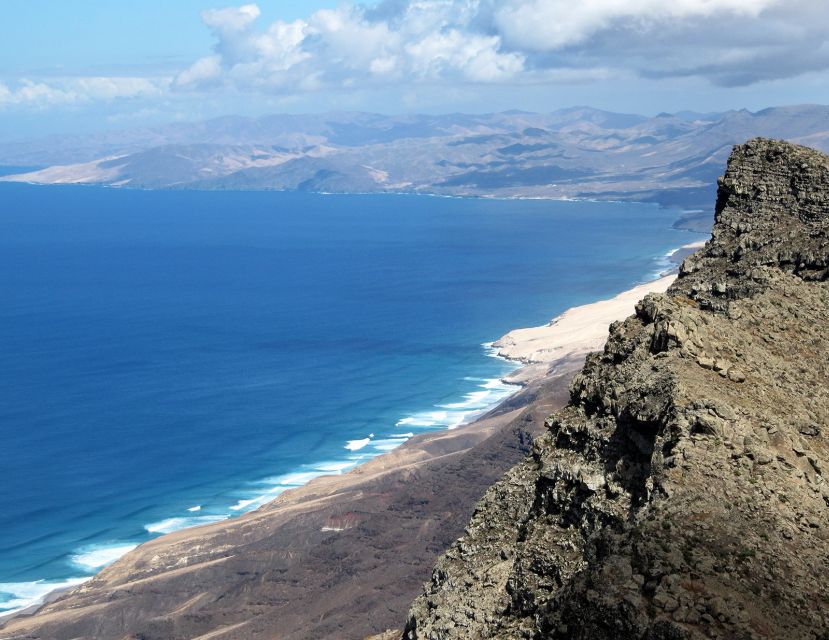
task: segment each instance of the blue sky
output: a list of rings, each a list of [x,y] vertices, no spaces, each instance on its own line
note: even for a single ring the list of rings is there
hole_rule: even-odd
[[[139,4],[98,0],[2,0],[0,30],[0,140],[46,133],[80,133],[237,113],[246,115],[352,109],[393,113],[410,112],[489,111],[515,108],[543,111],[580,104],[648,114],[685,109],[705,111],[799,103],[829,103],[829,4],[823,0],[564,0],[387,0],[366,3],[265,1],[253,3],[200,0],[143,0]]]
[[[143,0],[135,3],[116,0],[3,0],[0,10],[7,19],[0,20],[0,75],[5,78],[46,74],[62,70],[77,73],[94,73],[103,70],[117,71],[127,67],[148,69],[163,65],[186,65],[205,53],[212,44],[211,35],[199,18],[201,11],[224,3],[213,3],[209,0]],[[271,22],[277,19],[296,20],[318,9],[337,6],[336,2],[300,2],[281,0],[260,3],[263,21]]]

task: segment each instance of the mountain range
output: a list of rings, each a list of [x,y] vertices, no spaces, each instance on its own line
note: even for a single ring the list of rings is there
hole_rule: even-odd
[[[366,113],[339,112],[311,115],[274,115],[258,118],[232,117],[83,136],[59,136],[0,144],[0,165],[31,167],[0,179],[50,184],[65,183],[97,184],[138,188],[265,189],[328,192],[408,192],[458,196],[629,199],[711,209],[713,186],[734,144],[755,136],[781,138],[829,151],[829,106],[801,105],[765,109],[754,113],[746,110],[710,113],[681,112],[650,117],[578,107],[543,113],[516,111],[479,115],[466,114],[389,116]]]

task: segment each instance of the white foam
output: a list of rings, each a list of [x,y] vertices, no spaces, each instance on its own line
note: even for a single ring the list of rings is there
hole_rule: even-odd
[[[373,432],[368,437],[348,440],[344,447],[349,453],[344,460],[326,461],[304,465],[297,470],[281,475],[267,478],[252,484],[258,488],[247,493],[237,494],[237,501],[229,507],[227,515],[175,517],[144,525],[149,533],[164,534],[199,525],[218,522],[238,513],[248,512],[259,507],[273,499],[286,490],[304,485],[322,475],[341,474],[368,460],[400,446],[416,435],[413,431],[376,438]],[[478,388],[465,394],[461,401],[436,406],[433,410],[416,413],[402,418],[395,423],[397,427],[417,427],[427,429],[455,429],[515,392],[515,387],[506,385],[498,378],[478,378],[466,377],[468,381],[477,383]],[[508,362],[499,356],[491,343],[483,343],[486,355]],[[188,509],[189,513],[197,513],[203,508],[200,504]],[[511,362],[512,369],[518,367]]]
[[[351,440],[346,443],[345,448],[351,451],[358,451],[364,448],[370,444],[372,439],[370,437],[362,439],[356,440]]]
[[[519,369],[521,365],[500,355],[499,349],[494,346],[494,342],[481,344],[485,348],[486,356],[509,364],[512,370]]]
[[[271,487],[267,491],[239,500],[236,504],[230,507],[230,511],[239,512],[249,511],[259,507],[273,499],[286,490],[302,486],[316,478],[325,475],[339,475],[359,464],[366,457],[361,455],[351,457],[346,460],[325,461],[314,464],[310,471],[298,471],[265,479],[255,484]],[[370,434],[369,443],[375,434]]]
[[[264,479],[257,483],[259,490],[241,498],[229,508],[229,512],[245,512],[260,507],[288,489],[301,486],[322,475],[341,474],[363,462],[400,446],[416,435],[413,431],[384,436],[376,439],[373,433],[366,438],[349,440],[344,448],[350,452],[346,459],[319,462],[289,473]],[[396,426],[454,429],[516,391],[513,386],[503,384],[499,378],[468,378],[464,380],[478,383],[478,389],[465,394],[462,401],[436,406],[434,410],[421,412],[405,417],[396,422]],[[0,614],[12,613],[39,603],[50,591],[77,585],[89,578],[83,577],[57,582],[0,583]],[[93,572],[113,562],[136,547],[136,544],[121,543],[106,545],[98,545],[79,550],[72,558],[72,564]],[[145,530],[154,534],[166,534],[196,526],[219,522],[227,519],[231,514],[221,515],[198,515],[169,518],[145,525]],[[490,343],[484,343],[486,355],[504,361]],[[186,510],[193,514],[202,512],[202,505],[194,505]],[[334,531],[340,528],[331,527],[323,529]]]
[[[405,426],[414,427],[454,429],[468,422],[492,408],[505,399],[515,393],[515,387],[504,383],[501,376],[494,378],[485,378],[467,377],[463,380],[479,383],[478,388],[465,394],[461,401],[436,405],[437,410],[421,412],[405,417],[396,422],[396,426],[401,427]],[[488,342],[481,345],[487,356],[500,360],[508,364],[510,371],[517,369],[519,365],[498,355],[498,350],[494,348],[494,343]]]
[[[269,490],[263,493],[244,499],[239,500],[234,506],[230,507],[231,510],[237,512],[246,512],[251,511],[263,505],[272,500],[291,487],[279,485],[273,487]]]
[[[344,461],[335,461],[325,462],[314,464],[315,468],[326,474],[336,474],[338,475],[355,466],[354,460],[346,460]]]
[[[451,409],[471,409],[482,408],[492,403],[492,393],[490,389],[486,389],[481,391],[477,391],[466,394],[463,401],[459,402],[440,405],[441,407]]]
[[[652,280],[661,278],[674,266],[670,260],[674,253],[682,249],[682,247],[677,247],[670,250],[663,255],[654,258],[654,262],[656,266],[655,270],[650,273],[647,277],[647,280]]]
[[[144,526],[145,530],[151,533],[166,534],[196,526],[218,522],[227,519],[227,515],[209,515],[205,516],[185,517],[177,517],[165,519],[158,522],[148,524]]]
[[[240,500],[234,505],[229,508],[233,511],[240,511],[249,507],[257,503],[258,498]]]
[[[346,442],[343,448],[349,452],[344,460],[326,461],[305,465],[297,470],[283,475],[266,478],[256,483],[261,491],[242,495],[230,509],[231,512],[245,512],[263,505],[287,489],[302,486],[321,475],[341,474],[368,460],[400,446],[416,435],[412,430],[400,433],[385,435],[376,440],[374,432],[363,438],[357,438]],[[515,392],[514,386],[504,384],[499,378],[468,377],[464,380],[477,383],[477,388],[467,393],[461,401],[437,406],[433,410],[416,413],[402,418],[395,423],[397,427],[415,427],[427,429],[454,429],[480,414]],[[483,343],[486,355],[508,362],[499,356],[491,343]],[[519,366],[511,362],[508,366],[513,369]]]
[[[446,424],[446,428],[449,430],[453,430],[459,427],[468,422],[467,413],[458,412],[452,421]]]
[[[78,585],[90,579],[90,577],[77,577],[59,581],[43,581],[8,583],[0,583],[0,615],[7,615],[18,612],[29,607],[42,604],[46,596],[53,591],[60,589],[67,589]]]
[[[76,566],[91,571],[96,571],[114,562],[129,552],[136,548],[139,544],[131,543],[115,543],[111,544],[97,544],[82,548],[75,554],[71,558],[71,562]]]
[[[515,391],[504,385],[503,391],[494,394],[493,389],[471,392],[461,402],[439,405],[438,410],[419,413],[409,416],[398,421],[395,426],[441,427],[449,429],[453,429],[467,422],[473,414],[477,414],[490,407]]]
[[[409,416],[398,421],[395,426],[411,426],[430,427],[435,425],[435,422],[426,418],[413,416]]]
[[[383,439],[377,440],[372,443],[373,448],[378,451],[385,452],[390,451],[400,446],[405,443],[406,439],[394,439],[391,438],[387,439]]]

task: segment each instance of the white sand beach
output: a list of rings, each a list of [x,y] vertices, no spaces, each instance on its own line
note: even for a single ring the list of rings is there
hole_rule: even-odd
[[[583,359],[588,353],[602,349],[607,337],[610,324],[624,319],[634,313],[636,303],[649,293],[664,293],[676,278],[676,274],[669,274],[629,289],[611,298],[571,308],[542,326],[513,330],[492,344],[499,356],[525,364],[525,366],[504,379],[507,383],[524,385],[544,375],[559,363]],[[672,256],[684,256],[704,246],[705,240],[687,244],[674,251]]]

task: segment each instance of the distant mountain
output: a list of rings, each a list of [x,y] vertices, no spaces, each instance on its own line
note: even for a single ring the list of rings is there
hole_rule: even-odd
[[[85,183],[148,188],[265,189],[351,192],[406,192],[505,197],[579,197],[641,199],[688,205],[710,201],[711,186],[721,172],[732,146],[755,136],[781,138],[829,151],[829,107],[815,104],[772,108],[753,113],[746,110],[704,114],[686,111],[649,117],[576,107],[545,114],[516,111],[479,115],[464,114],[393,116],[354,112],[301,115],[275,115],[259,118],[225,117],[207,121],[78,137],[57,137],[0,145],[0,165],[46,166],[40,170],[0,179],[41,183]]]

